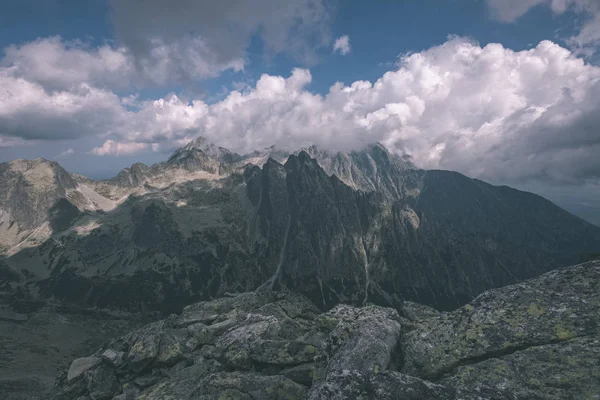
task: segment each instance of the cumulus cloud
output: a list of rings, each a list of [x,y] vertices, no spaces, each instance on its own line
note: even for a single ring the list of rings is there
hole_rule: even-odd
[[[600,163],[597,159],[600,138],[595,127],[600,126],[597,108],[600,98],[600,68],[589,65],[565,49],[549,41],[542,42],[532,50],[517,52],[494,43],[483,47],[460,38],[455,38],[442,45],[404,57],[397,70],[388,72],[375,82],[359,81],[347,86],[337,82],[324,97],[305,90],[311,79],[309,70],[297,69],[288,77],[262,75],[253,89],[243,94],[235,90],[219,103],[208,105],[200,101],[186,102],[174,96],[164,100],[144,103],[134,117],[127,118],[131,127],[125,132],[136,132],[136,141],[146,143],[177,143],[201,134],[240,153],[274,144],[283,148],[294,149],[312,143],[331,149],[346,150],[379,140],[396,152],[410,155],[420,167],[458,170],[473,176],[496,181],[522,181],[528,179],[559,181],[597,179],[600,175]]]
[[[100,156],[104,156],[108,155],[113,156],[127,155],[131,154],[136,153],[142,150],[146,150],[149,148],[156,148],[156,144],[155,146],[150,145],[146,143],[126,142],[120,142],[112,140],[106,140],[102,146],[93,148],[89,153]]]
[[[130,49],[107,44],[95,48],[80,41],[65,41],[59,37],[40,38],[18,46],[12,45],[3,50],[5,54],[0,63],[0,69],[7,75],[25,79],[30,82],[38,84],[47,91],[68,90],[78,85],[83,84],[98,88],[125,91],[148,86],[163,86],[192,79],[203,79],[215,77],[227,70],[239,71],[243,69],[244,63],[242,59],[233,59],[226,63],[219,62],[209,50],[205,41],[200,38],[184,38],[167,45],[157,39],[152,41],[152,46],[148,54],[136,58]]]
[[[217,2],[188,0],[174,0],[167,3],[162,0],[112,0],[113,21],[119,42],[131,50],[135,57],[141,64],[153,65],[157,56],[161,57],[166,52],[176,57],[172,64],[180,78],[198,76],[195,63],[201,60],[203,74],[212,68],[220,69],[233,65],[239,68],[243,65],[247,48],[254,35],[258,35],[269,53],[273,54],[285,52],[304,62],[313,63],[316,58],[315,49],[330,44],[330,37],[328,20],[331,10],[327,0],[222,0]]]
[[[497,19],[506,22],[513,22],[526,13],[532,8],[538,6],[549,6],[555,14],[562,14],[568,10],[572,10],[583,15],[585,20],[580,28],[579,33],[567,39],[568,43],[575,48],[584,53],[594,53],[594,47],[600,46],[600,1],[596,0],[486,0],[488,5]]]
[[[600,67],[587,64],[567,49],[548,41],[543,41],[533,49],[516,52],[495,43],[484,47],[462,38],[453,38],[441,45],[403,57],[398,66],[374,82],[358,81],[348,85],[336,82],[324,96],[306,90],[313,77],[308,69],[294,69],[289,77],[264,75],[251,87],[231,92],[222,100],[213,104],[171,96],[152,101],[140,100],[134,96],[120,98],[110,91],[79,84],[68,90],[45,90],[40,83],[15,76],[10,68],[0,69],[0,143],[10,140],[32,140],[48,138],[77,138],[84,134],[101,137],[104,144],[90,151],[98,156],[132,154],[136,152],[167,150],[201,134],[220,145],[242,153],[273,145],[292,150],[312,143],[332,150],[349,150],[378,140],[397,153],[410,155],[419,167],[457,170],[472,176],[497,182],[521,182],[532,179],[554,182],[579,182],[599,180],[600,117],[596,107],[600,102]]]
[[[29,82],[37,84],[48,90],[67,90],[75,86],[83,84],[98,87],[123,88],[129,86],[132,78],[135,74],[131,58],[125,48],[115,48],[108,45],[93,48],[79,41],[65,42],[59,37],[40,38],[40,39],[20,45],[12,45],[4,49],[4,57],[0,62],[0,67],[5,75],[25,79]]]
[[[334,53],[335,52],[339,50],[340,54],[344,55],[348,54],[351,50],[351,48],[348,35],[344,35],[335,40],[333,48]]]
[[[39,84],[20,77],[13,76],[12,72],[10,68],[0,70],[0,136],[7,138],[19,138],[23,140],[35,140],[50,139],[54,140],[78,138],[85,135],[96,135],[110,133],[114,127],[121,123],[123,112],[119,97],[110,91],[91,87],[84,83],[74,85],[68,90],[49,91]]]

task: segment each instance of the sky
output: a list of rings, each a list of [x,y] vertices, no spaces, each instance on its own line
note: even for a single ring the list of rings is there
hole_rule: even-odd
[[[378,141],[397,154],[409,155],[420,168],[456,170],[472,177],[539,193],[593,222],[600,222],[600,0],[221,0],[217,2],[197,0],[3,0],[0,11],[0,160],[42,157],[57,161],[69,170],[95,178],[109,177],[136,161],[151,163],[165,160],[173,150],[200,135],[241,154],[273,145],[291,150],[310,144],[333,150],[350,150]]]

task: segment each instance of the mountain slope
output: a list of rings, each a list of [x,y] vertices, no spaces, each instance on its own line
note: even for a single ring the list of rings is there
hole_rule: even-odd
[[[600,230],[540,197],[505,187],[496,187],[449,171],[422,171],[378,145],[353,153],[329,153],[313,148],[289,154],[272,149],[242,157],[199,140],[177,151],[168,161],[148,167],[138,163],[110,180],[96,182],[75,176],[64,191],[82,194],[97,205],[89,208],[61,192],[54,197],[65,199],[79,211],[55,228],[41,244],[8,253],[0,268],[10,278],[1,291],[24,299],[53,298],[101,307],[176,311],[191,301],[211,298],[232,292],[290,287],[306,295],[321,308],[329,308],[342,301],[360,305],[367,301],[396,306],[403,298],[446,309],[456,308],[488,289],[515,283],[567,264],[577,262],[581,254],[600,252]],[[272,152],[284,165],[268,157]]]
[[[77,185],[70,175],[56,163],[41,159],[27,160],[20,159],[5,163],[0,163],[0,226],[0,251],[4,252],[26,240],[38,238],[44,239],[53,231],[76,218],[76,209],[69,207],[69,202],[58,201],[68,197],[71,192]]]

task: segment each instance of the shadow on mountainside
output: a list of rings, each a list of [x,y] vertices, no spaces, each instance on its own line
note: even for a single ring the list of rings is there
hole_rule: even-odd
[[[69,201],[61,199],[49,210],[54,235],[37,247],[24,249],[4,260],[0,272],[10,280],[1,289],[7,297],[24,301],[51,299],[84,306],[135,311],[179,312],[187,303],[223,296],[228,292],[244,292],[263,287],[295,290],[308,296],[319,308],[328,309],[339,303],[363,304],[367,301],[397,307],[406,299],[448,311],[464,304],[487,289],[509,285],[565,265],[576,263],[581,255],[600,251],[600,229],[574,216],[539,196],[505,187],[496,187],[454,172],[410,170],[405,172],[414,195],[398,198],[353,190],[335,176],[328,176],[310,155],[303,152],[290,156],[284,166],[271,159],[263,167],[247,166],[243,173],[235,173],[216,182],[190,181],[131,197],[111,211],[79,213]]]

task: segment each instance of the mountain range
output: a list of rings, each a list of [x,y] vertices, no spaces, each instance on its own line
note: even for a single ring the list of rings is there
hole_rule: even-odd
[[[539,196],[504,186],[496,186],[449,171],[417,169],[408,159],[391,153],[378,143],[352,152],[332,152],[312,146],[291,153],[271,147],[242,156],[200,138],[175,151],[167,161],[149,166],[137,162],[111,179],[93,180],[64,170],[58,163],[42,159],[9,161],[0,165],[0,293],[11,302],[58,301],[62,303],[131,311],[150,310],[166,313],[177,312],[191,302],[216,298],[231,293],[292,288],[326,311],[338,303],[362,305],[368,302],[399,308],[407,299],[448,311],[465,304],[484,291],[520,282],[600,252],[600,229],[571,214]]]

